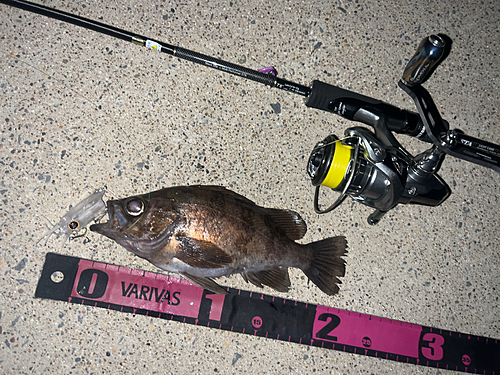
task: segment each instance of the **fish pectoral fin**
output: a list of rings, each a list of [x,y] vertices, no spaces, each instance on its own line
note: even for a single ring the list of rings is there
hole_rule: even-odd
[[[228,294],[228,291],[216,283],[213,279],[206,277],[202,277],[194,276],[184,272],[179,272],[179,274],[190,281],[194,284],[204,289],[206,289],[214,293],[219,294]]]
[[[278,267],[268,270],[252,272],[247,270],[241,273],[244,280],[253,284],[259,287],[263,287],[264,284],[280,292],[287,292],[291,284],[289,278],[288,269],[283,267]]]
[[[176,237],[179,249],[174,256],[190,266],[200,268],[220,268],[228,264],[232,263],[232,257],[214,243],[207,241],[194,238],[178,235]]]
[[[285,233],[291,240],[297,240],[302,239],[305,234],[307,230],[306,224],[299,214],[293,210],[279,209],[265,208],[265,214],[271,218]]]

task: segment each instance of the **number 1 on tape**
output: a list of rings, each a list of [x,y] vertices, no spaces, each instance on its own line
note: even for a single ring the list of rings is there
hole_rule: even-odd
[[[225,295],[214,294],[192,284],[185,279],[72,257],[48,253],[35,295],[40,298],[46,298],[139,314],[186,323],[298,343],[413,364],[466,372],[486,374],[500,374],[500,342],[494,339],[438,329],[322,306],[314,305],[246,291],[228,288],[229,294]],[[63,273],[62,280],[54,280],[54,273]]]

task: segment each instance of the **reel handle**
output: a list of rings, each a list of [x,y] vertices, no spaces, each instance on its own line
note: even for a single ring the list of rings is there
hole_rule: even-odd
[[[403,73],[402,80],[407,86],[413,86],[425,82],[432,74],[442,60],[445,55],[446,42],[444,38],[438,35],[432,35],[423,39],[419,45],[414,55],[408,63]]]

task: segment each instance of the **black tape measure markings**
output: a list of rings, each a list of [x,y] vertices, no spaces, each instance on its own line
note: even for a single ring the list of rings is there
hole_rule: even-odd
[[[315,305],[247,291],[228,288],[229,295],[214,294],[176,277],[72,257],[48,253],[36,291],[35,297],[58,300],[197,325],[341,351],[430,367],[484,374],[500,374],[500,344],[498,340],[439,329],[323,306]],[[64,276],[61,280],[53,281],[52,276],[55,272],[61,272]]]

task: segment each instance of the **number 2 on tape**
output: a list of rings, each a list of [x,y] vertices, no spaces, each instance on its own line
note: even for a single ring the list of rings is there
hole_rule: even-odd
[[[317,339],[328,340],[333,342],[337,342],[337,336],[330,335],[331,332],[340,325],[341,319],[336,315],[329,313],[321,313],[317,318],[317,327],[320,328],[317,332],[313,331],[314,335],[312,336]],[[318,322],[327,322],[321,329],[321,324]]]

